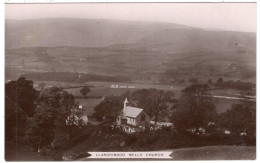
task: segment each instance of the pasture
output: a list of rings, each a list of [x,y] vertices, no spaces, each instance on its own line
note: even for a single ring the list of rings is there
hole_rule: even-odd
[[[171,150],[172,152],[171,156],[173,160],[255,160],[256,158],[256,147],[254,146],[207,146],[205,147],[187,148],[177,149]]]
[[[90,89],[91,91],[92,92],[88,93],[88,96],[102,96],[100,97],[110,96],[115,95],[113,96],[118,96],[128,91],[132,92],[138,89],[148,89],[153,88],[166,91],[173,91],[175,95],[175,97],[179,97],[181,90],[185,88],[185,86],[181,85],[164,85],[148,83],[124,83],[106,82],[88,82],[84,84],[92,86]],[[75,96],[82,96],[80,92],[80,89],[82,88],[68,88],[70,89],[65,89],[67,92],[72,94]],[[110,88],[111,84],[112,85],[115,84],[121,86],[135,86],[135,88]]]
[[[154,84],[145,82],[131,83],[126,83],[104,82],[88,82],[84,84],[68,83],[64,82],[44,81],[35,81],[35,87],[41,83],[45,83],[47,87],[48,86],[52,86],[59,85],[63,87],[78,87],[74,88],[63,89],[72,94],[76,97],[82,97],[82,98],[76,98],[76,103],[83,106],[86,111],[87,115],[92,115],[94,111],[95,106],[101,102],[104,97],[109,96],[119,96],[128,91],[132,92],[138,89],[145,89],[154,88],[162,90],[167,91],[173,91],[175,95],[175,98],[179,98],[181,94],[181,90],[186,87],[183,85],[166,85]],[[213,101],[216,107],[217,113],[222,113],[231,108],[232,104],[244,104],[244,101],[240,100],[230,99],[226,99],[214,98]],[[234,97],[239,97],[241,93],[244,94],[250,93],[255,95],[255,90],[248,92],[249,91],[244,91],[232,89],[219,89],[215,90],[211,90],[210,93],[213,95],[225,96]],[[98,96],[103,98],[91,98],[83,99],[80,90],[82,85],[89,85],[91,91],[88,96],[96,97]],[[110,88],[111,84],[116,84],[120,86],[135,86],[135,88]],[[172,86],[172,90],[171,89]]]
[[[111,83],[107,82],[90,82],[87,84],[92,85],[96,85],[92,88],[90,88],[91,92],[87,95],[90,96],[100,96],[104,98],[106,96],[112,96],[110,95],[118,96],[126,92],[127,91],[134,91],[137,89],[146,88],[146,89],[150,88],[154,88],[164,90],[170,90],[170,86],[168,85],[151,85],[154,87],[149,87],[149,85],[145,84],[134,84],[136,87],[136,89],[122,88],[110,88]],[[217,114],[218,113],[222,113],[229,109],[231,109],[232,104],[244,104],[244,101],[240,100],[231,99],[227,99],[213,98],[213,101],[216,107]],[[96,99],[76,99],[76,101],[79,101],[79,104],[82,105],[87,108],[87,111],[88,115],[92,115],[94,107],[102,101],[101,97]],[[212,90],[211,93],[215,95],[231,96],[231,97],[235,95],[240,93],[240,91],[231,89],[223,89],[219,90]],[[68,92],[74,95],[75,96],[82,96],[80,92],[80,88],[73,88],[69,89],[64,89]],[[173,86],[173,90],[172,90],[175,94],[175,98],[179,98],[183,86]],[[127,83],[120,83],[120,85],[127,85]]]
[[[31,48],[9,49],[6,50],[6,80],[11,80],[19,77],[22,73],[39,72],[70,72],[89,73],[105,75],[125,75],[136,80],[151,81],[156,81],[161,78],[159,74],[163,74],[166,70],[185,68],[185,72],[178,74],[178,77],[186,80],[192,77],[197,77],[201,80],[205,81],[210,78],[215,79],[220,77],[224,77],[228,79],[238,80],[249,80],[255,82],[255,74],[254,74],[256,66],[255,59],[255,55],[235,54],[235,51],[217,52],[212,53],[206,52],[166,53],[161,51],[147,50],[112,49],[106,48],[88,48],[66,47],[43,47],[39,48]],[[148,75],[150,79],[146,79]]]
[[[81,105],[82,105],[84,112],[86,115],[91,115],[95,112],[94,111],[95,106],[99,104],[103,99],[99,98],[100,99],[77,99],[79,98],[75,99],[76,104]]]
[[[216,108],[216,112],[218,113],[222,113],[227,111],[227,110],[232,108],[230,107],[234,104],[243,104],[245,103],[241,100],[225,99],[213,98],[213,102],[214,102]]]

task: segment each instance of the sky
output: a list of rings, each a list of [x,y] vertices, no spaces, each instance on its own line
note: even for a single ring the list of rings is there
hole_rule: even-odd
[[[256,32],[256,3],[79,3],[75,4],[5,4],[5,19],[22,19],[49,18],[64,17],[75,18],[98,19],[112,19],[125,20],[144,21],[161,22],[174,23],[197,27],[215,29],[219,29],[233,31]]]

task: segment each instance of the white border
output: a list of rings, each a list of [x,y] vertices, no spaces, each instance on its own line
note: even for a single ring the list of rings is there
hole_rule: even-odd
[[[5,3],[78,3],[95,2],[151,2],[149,3],[156,2],[176,2],[182,2],[180,3],[187,2],[208,2],[206,3],[223,2],[255,2],[258,0],[5,0]]]
[[[4,11],[4,3],[82,3],[91,2],[89,3],[96,2],[208,2],[212,3],[217,2],[256,2],[257,4],[257,15],[259,15],[260,14],[258,10],[260,6],[259,5],[256,0],[210,0],[212,1],[206,0],[193,0],[195,1],[189,0],[125,0],[127,1],[119,0],[67,0],[5,0],[0,2],[0,58],[1,56],[0,63],[0,77],[1,81],[0,88],[0,118],[1,116],[0,122],[2,131],[0,135],[0,141],[1,145],[0,150],[0,162],[6,162],[4,158],[4,85],[5,81],[4,78],[5,66],[4,39],[4,34],[5,36],[4,29],[4,22],[5,18]],[[228,161],[231,162],[254,162],[259,161],[259,158],[260,154],[258,149],[259,145],[259,142],[257,138],[256,159],[255,161]],[[259,86],[259,72],[260,68],[258,64],[257,66],[257,100],[258,101],[259,89],[258,84]],[[259,47],[259,16],[257,16],[257,50]],[[259,122],[258,118],[260,113],[257,110],[257,124]],[[260,60],[258,56],[258,49],[257,52],[257,64]],[[257,137],[259,134],[259,129],[258,125],[257,126]],[[189,161],[187,161],[181,161],[181,163],[185,163]],[[99,161],[92,161],[96,163],[101,162]],[[256,107],[258,110],[258,102],[257,103],[257,107]],[[223,162],[221,161],[213,161],[216,162]],[[130,161],[123,161],[126,162],[132,162]],[[154,162],[159,162],[157,161],[151,161]],[[136,162],[140,162],[142,161],[138,161]]]
[[[4,144],[5,146],[4,139],[4,103],[4,85],[5,81],[4,79],[5,65],[4,67],[5,62],[4,44],[4,22],[5,18],[4,11],[4,5],[2,2],[0,5],[0,59],[0,79],[0,100],[0,118],[1,116],[0,123],[0,127],[2,131],[1,130],[0,139],[1,137],[0,141],[1,145],[0,150],[0,162],[6,161],[4,159]]]

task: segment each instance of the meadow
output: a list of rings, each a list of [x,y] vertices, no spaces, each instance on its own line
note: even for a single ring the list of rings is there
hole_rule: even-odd
[[[82,106],[86,109],[87,115],[92,115],[94,111],[93,110],[97,104],[98,104],[103,100],[105,96],[112,96],[110,95],[118,96],[126,92],[127,91],[133,91],[137,89],[119,88],[109,88],[110,84],[106,82],[107,86],[96,86],[101,83],[99,81],[95,87],[91,88],[90,87],[91,91],[88,95],[89,96],[100,96],[103,98],[89,98],[85,99],[81,98],[75,100],[77,101],[79,105],[84,105]],[[213,101],[216,107],[217,114],[218,113],[222,113],[229,109],[230,109],[233,104],[244,104],[244,101],[240,100],[231,99],[227,99],[213,98]],[[231,90],[220,89],[222,90],[214,90],[210,92],[215,95],[229,96],[233,97],[236,93],[240,93],[240,91],[229,89]],[[81,88],[73,88],[69,89],[64,89],[68,92],[71,93],[75,96],[83,96],[79,93]],[[181,93],[181,88],[183,87],[174,87],[172,88],[177,88],[172,90],[175,94],[175,98],[179,98],[179,97]],[[158,87],[154,86],[154,88],[164,90],[170,90],[169,86],[158,85]],[[141,83],[138,87],[140,89],[141,87]]]
[[[210,77],[213,81],[220,77],[224,77],[228,80],[242,80],[255,82],[255,78],[256,58],[253,52],[248,54],[237,54],[236,51],[210,52],[205,52],[197,51],[181,53],[182,52],[167,52],[156,50],[117,49],[112,49],[108,47],[102,48],[90,48],[68,47],[32,47],[30,48],[10,49],[6,49],[6,80],[17,79],[22,74],[34,72],[69,72],[88,73],[106,75],[120,75],[130,77],[135,81],[139,80],[143,81],[156,82],[160,79],[161,75],[167,71],[174,69],[179,71],[180,73],[174,78],[187,80],[192,77],[196,77],[202,81],[207,81]]]

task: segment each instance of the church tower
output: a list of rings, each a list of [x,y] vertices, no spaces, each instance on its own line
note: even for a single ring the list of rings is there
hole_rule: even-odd
[[[127,103],[129,103],[127,99],[127,96],[124,102],[124,109],[126,109]]]

